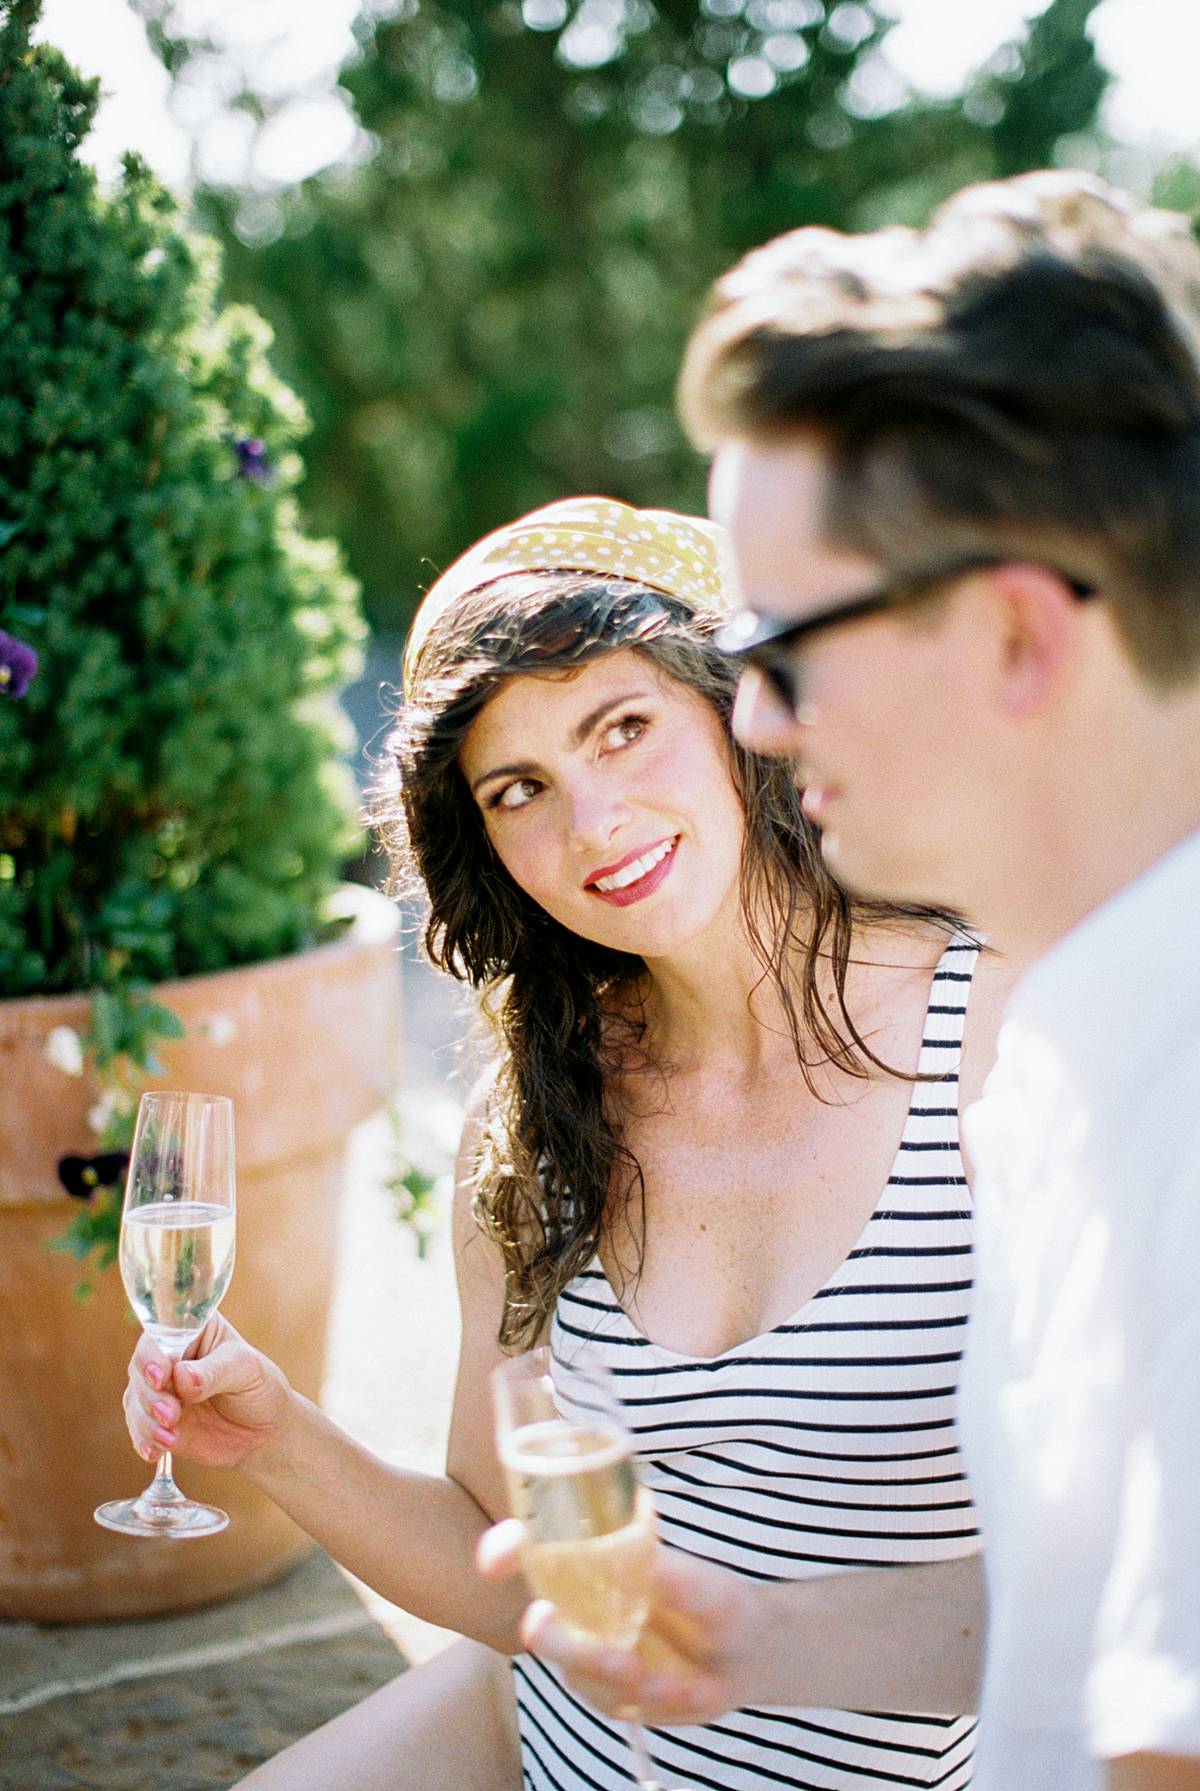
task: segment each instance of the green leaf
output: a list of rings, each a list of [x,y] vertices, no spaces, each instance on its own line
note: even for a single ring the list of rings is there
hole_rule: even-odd
[[[90,1230],[86,1225],[81,1227],[78,1214],[65,1231],[47,1242],[47,1249],[68,1254],[79,1260],[85,1259],[90,1252],[92,1245]]]
[[[84,1047],[94,1055],[97,1068],[103,1070],[122,1052],[125,1034],[125,1001],[120,994],[100,989],[93,998],[90,1026],[84,1036]]]
[[[162,1039],[180,1040],[186,1036],[186,1028],[182,1020],[174,1011],[159,1003],[147,999],[140,1005],[140,1016],[148,1032],[152,1032]]]
[[[76,1212],[64,1232],[47,1241],[46,1248],[70,1255],[81,1262],[95,1256],[94,1268],[99,1271],[110,1267],[117,1261],[123,1200],[116,1190],[101,1190]],[[77,1284],[74,1290],[76,1297],[85,1298],[92,1290],[89,1282]]]

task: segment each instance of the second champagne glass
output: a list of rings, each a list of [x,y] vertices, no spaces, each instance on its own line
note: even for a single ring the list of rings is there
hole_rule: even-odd
[[[119,1245],[120,1270],[126,1292],[140,1324],[174,1363],[218,1307],[232,1274],[235,1244],[235,1180],[232,1103],[227,1097],[157,1091],[142,1095],[129,1166]],[[138,1498],[109,1501],[95,1509],[95,1520],[107,1528],[131,1535],[188,1538],[213,1534],[227,1527],[225,1511],[187,1499],[174,1482],[169,1452],[159,1458],[153,1482]]]
[[[542,1346],[500,1365],[492,1374],[498,1452],[508,1481],[511,1509],[528,1531],[522,1566],[534,1591],[554,1604],[565,1627],[585,1636],[629,1647],[636,1641],[650,1611],[656,1539],[652,1493],[638,1481],[632,1443],[614,1386],[603,1368],[570,1368],[567,1388],[556,1387],[550,1350]],[[638,1722],[624,1724],[639,1791],[665,1791],[648,1753],[646,1732]]]

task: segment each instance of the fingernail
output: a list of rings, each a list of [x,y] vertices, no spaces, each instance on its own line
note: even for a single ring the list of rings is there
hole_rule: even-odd
[[[155,1460],[156,1456],[155,1450],[150,1445],[144,1445],[140,1448],[139,1452],[146,1461],[151,1462]]]
[[[145,1378],[156,1390],[162,1386],[162,1371],[156,1363],[149,1363],[145,1369]]]
[[[155,1436],[164,1446],[169,1448],[173,1446],[177,1440],[176,1432],[160,1427],[155,1430]]]

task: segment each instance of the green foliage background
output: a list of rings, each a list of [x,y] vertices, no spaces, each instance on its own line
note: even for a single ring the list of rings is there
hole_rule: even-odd
[[[538,503],[572,492],[600,491],[644,503],[703,507],[702,469],[679,435],[671,396],[682,347],[710,281],[750,245],[803,222],[849,228],[924,218],[932,204],[964,182],[1054,163],[1093,129],[1106,80],[1086,32],[1096,0],[1052,0],[1020,41],[1001,51],[962,95],[939,104],[890,91],[877,54],[888,21],[865,0],[479,0],[399,0],[359,24],[359,53],[341,80],[364,133],[365,154],[280,195],[201,188],[199,210],[226,247],[228,285],[273,322],[279,365],[304,394],[314,420],[304,497],[320,527],[339,532],[378,626],[400,627],[430,575],[481,533]],[[178,79],[195,49],[172,32],[173,0],[137,0]],[[748,57],[773,90],[753,100],[739,93]]]
[[[355,670],[362,627],[355,590],[332,547],[301,532],[295,498],[304,412],[267,363],[270,330],[247,308],[218,306],[216,251],[180,230],[175,203],[133,158],[116,193],[103,197],[77,151],[97,105],[97,84],[81,80],[53,48],[31,44],[37,0],[6,0],[0,7],[0,523],[12,531],[0,554],[0,626],[35,647],[42,666],[23,701],[0,701],[0,995],[105,987],[128,992],[134,984],[261,959],[311,943],[322,925],[322,905],[355,838],[332,692]],[[262,437],[280,474],[271,490],[238,477],[237,439]]]

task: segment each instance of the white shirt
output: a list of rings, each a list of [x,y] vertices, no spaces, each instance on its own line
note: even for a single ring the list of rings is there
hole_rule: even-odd
[[[1027,973],[1014,993],[984,1096],[965,1118],[965,1135],[976,1169],[978,1280],[961,1396],[964,1447],[982,1522],[989,1594],[988,1641],[975,1791],[1099,1791],[1108,1757],[1147,1750],[1200,1756],[1200,837],[1197,833],[1086,918]]]

